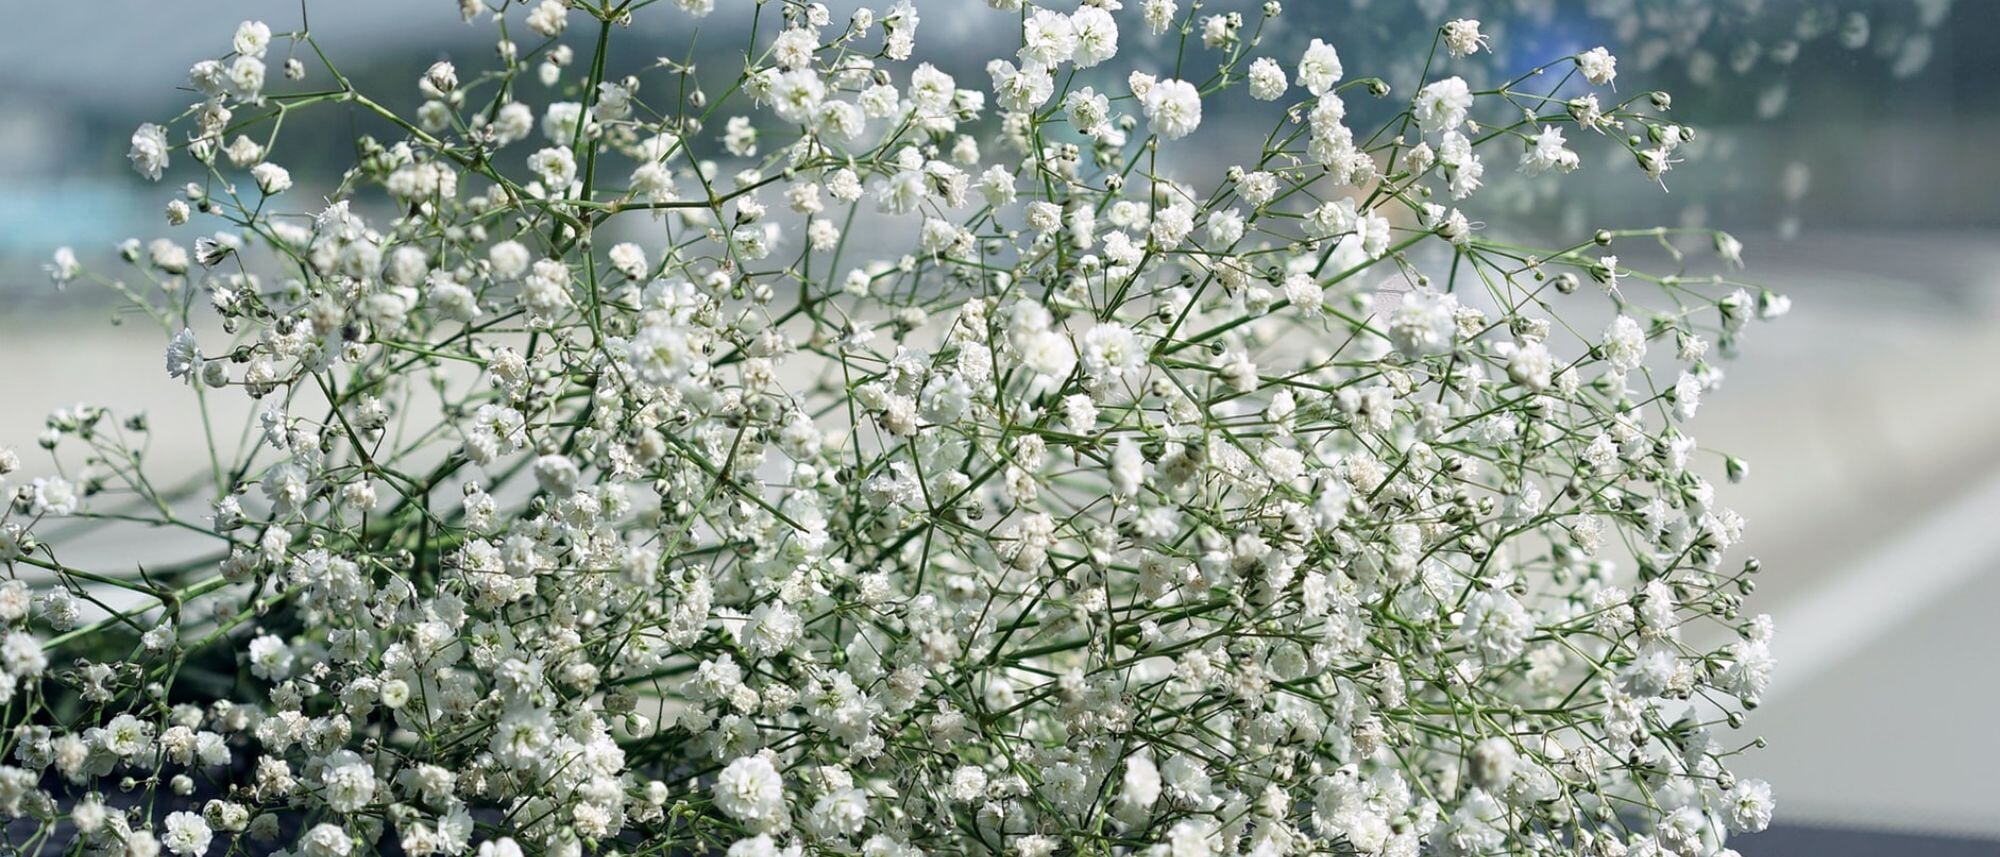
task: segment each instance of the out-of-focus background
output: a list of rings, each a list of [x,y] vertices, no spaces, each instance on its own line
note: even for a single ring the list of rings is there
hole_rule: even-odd
[[[1746,730],[1770,740],[1740,771],[1776,783],[1781,823],[1771,832],[1732,843],[1747,854],[2000,854],[2000,620],[2000,379],[2000,156],[2000,2],[1977,0],[1292,0],[1259,51],[1289,64],[1315,36],[1338,47],[1349,72],[1412,86],[1438,23],[1461,16],[1482,19],[1496,52],[1453,67],[1477,88],[1601,43],[1620,56],[1619,91],[1672,90],[1674,114],[1700,132],[1663,192],[1630,166],[1594,162],[1550,192],[1500,192],[1511,226],[1567,240],[1602,226],[1703,225],[1728,229],[1744,241],[1748,276],[1795,298],[1788,320],[1759,328],[1695,424],[1703,446],[1749,459],[1752,477],[1722,495],[1751,522],[1748,541],[1766,569],[1747,607],[1777,618],[1778,682]],[[0,38],[0,260],[0,442],[27,447],[50,408],[81,401],[152,410],[159,422],[194,413],[186,390],[154,371],[162,344],[157,332],[118,325],[99,290],[56,291],[42,269],[56,246],[73,246],[86,263],[111,269],[117,242],[169,234],[160,211],[172,188],[145,183],[123,163],[131,128],[176,114],[197,98],[184,84],[189,64],[222,53],[238,19],[259,18],[281,32],[301,27],[299,6],[262,0],[94,0],[17,9]],[[466,27],[447,0],[328,0],[310,5],[312,32],[360,85],[415,98],[415,78],[439,57],[476,65],[491,56],[490,27]],[[977,55],[999,20],[977,0],[918,0],[924,56]],[[339,110],[283,158],[308,194],[352,160]],[[686,18],[666,9],[637,23],[666,53],[686,43]],[[725,0],[703,29],[722,30],[748,14],[749,0]],[[1126,51],[1169,51],[1134,22],[1126,26]],[[1255,18],[1254,1],[1208,3]],[[1243,107],[1208,104],[1210,125]],[[985,74],[944,62],[964,82]]]

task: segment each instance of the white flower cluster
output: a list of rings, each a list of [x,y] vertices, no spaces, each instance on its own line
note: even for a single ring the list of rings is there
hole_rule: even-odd
[[[621,853],[914,854],[1726,854],[1726,836],[1770,822],[1770,788],[1731,774],[1735,729],[1770,679],[1770,621],[1739,614],[1756,565],[1724,563],[1744,523],[1721,502],[1685,425],[1722,375],[1707,355],[1787,304],[1720,275],[1635,271],[1605,248],[1671,230],[1602,231],[1567,247],[1533,251],[1473,216],[1491,150],[1548,181],[1585,167],[1656,180],[1691,132],[1665,120],[1663,94],[1614,95],[1615,59],[1600,48],[1490,88],[1447,72],[1492,41],[1471,19],[1443,24],[1427,80],[1348,79],[1335,45],[1318,38],[1296,56],[1259,50],[1276,1],[1249,17],[1166,0],[1091,0],[1067,11],[1002,0],[984,25],[1020,36],[973,81],[916,58],[919,8],[909,1],[835,21],[821,3],[763,3],[742,74],[726,82],[673,58],[617,78],[604,60],[634,4],[461,2],[464,16],[502,24],[498,66],[474,73],[440,61],[411,84],[425,101],[407,117],[352,87],[309,34],[244,23],[226,55],[193,68],[194,107],[132,136],[131,162],[148,179],[188,171],[167,222],[206,218],[215,234],[121,247],[141,286],[99,277],[65,250],[51,274],[104,283],[160,323],[167,372],[207,403],[248,396],[249,424],[208,428],[210,456],[183,485],[148,476],[147,436],[171,429],[89,405],[56,412],[42,441],[60,473],[11,486],[0,526],[1,820],[34,848],[189,857],[236,848],[308,857]],[[337,178],[275,164],[293,115],[322,104],[367,113],[398,129]],[[156,525],[205,538],[209,554],[122,573],[65,561],[63,522]],[[1275,108],[1265,142],[1227,170],[1172,157],[1226,137],[1202,113],[1240,85]],[[1158,40],[1181,57],[1171,76],[1115,66]],[[1393,115],[1378,131],[1348,126],[1357,97]],[[714,2],[680,0],[644,14],[706,16]],[[1571,138],[1612,150],[1586,162]]]

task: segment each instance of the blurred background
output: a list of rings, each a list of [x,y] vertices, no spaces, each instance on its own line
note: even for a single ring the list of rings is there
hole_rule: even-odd
[[[1747,277],[1795,298],[1790,318],[1758,329],[1695,425],[1703,446],[1749,459],[1751,478],[1722,495],[1750,521],[1748,543],[1766,569],[1747,609],[1776,617],[1778,682],[1746,729],[1770,741],[1738,771],[1776,784],[1779,826],[1731,843],[1746,854],[2000,854],[2000,729],[2000,460],[2000,193],[2000,2],[1985,0],[1292,0],[1257,52],[1291,64],[1312,37],[1337,46],[1350,76],[1379,76],[1407,95],[1438,25],[1454,17],[1480,18],[1496,50],[1451,67],[1478,88],[1509,79],[1540,63],[1603,44],[1620,57],[1619,92],[1672,91],[1674,115],[1701,133],[1663,192],[1631,165],[1593,161],[1566,182],[1500,188],[1478,205],[1513,229],[1562,243],[1600,227],[1699,225],[1728,229],[1746,244]],[[95,0],[18,9],[0,39],[0,239],[0,395],[0,441],[25,447],[51,408],[82,401],[149,410],[160,425],[195,413],[184,388],[155,371],[162,342],[155,331],[118,327],[102,289],[55,290],[42,268],[58,245],[109,271],[118,241],[167,235],[161,208],[173,189],[144,182],[125,165],[126,138],[141,121],[163,121],[196,100],[184,83],[189,64],[224,52],[237,20],[259,18],[280,33],[301,28],[298,5],[256,0]],[[492,58],[491,27],[463,25],[448,0],[339,0],[310,5],[310,29],[360,88],[417,102],[414,80],[437,58],[482,67]],[[986,77],[963,59],[997,32],[982,0],[920,0],[919,53],[969,83]],[[375,127],[335,107],[289,138],[282,159],[310,199],[352,161],[351,134]],[[684,48],[688,19],[666,8],[636,23],[664,54]],[[749,14],[749,0],[723,0],[703,29],[721,31]],[[1124,51],[1172,53],[1129,16]],[[1232,111],[1264,108],[1223,100],[1207,105],[1206,127],[1228,128]],[[1257,2],[1208,2],[1255,21]],[[654,60],[646,54],[614,58],[614,72]],[[1187,163],[1186,172],[1211,175],[1227,164]],[[1355,128],[1371,126],[1357,94]],[[714,39],[713,63],[734,62]],[[830,2],[839,21],[857,4]],[[101,545],[107,559],[132,546]]]

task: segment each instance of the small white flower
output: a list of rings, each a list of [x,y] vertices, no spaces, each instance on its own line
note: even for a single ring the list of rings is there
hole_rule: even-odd
[[[526,272],[532,259],[531,255],[525,246],[519,242],[510,239],[493,245],[488,252],[488,258],[496,275],[503,279],[511,280],[519,277]]]
[[[150,180],[158,181],[169,162],[169,146],[164,128],[151,123],[144,123],[131,136],[129,158],[136,171]]]
[[[1337,52],[1332,46],[1315,37],[1301,58],[1293,82],[1315,96],[1325,93],[1343,77],[1344,71]]]
[[[567,21],[567,5],[560,0],[542,0],[529,13],[525,20],[526,26],[535,33],[547,38],[553,38],[561,35],[566,27]]]
[[[550,453],[539,457],[535,460],[533,468],[537,484],[543,491],[556,496],[568,496],[576,491],[581,475],[579,466],[568,456],[558,453]]]
[[[1443,29],[1443,40],[1450,55],[1455,58],[1462,58],[1489,46],[1487,39],[1481,32],[1479,21],[1471,19],[1456,19],[1447,23]]]
[[[1031,63],[1046,67],[1058,65],[1071,59],[1077,44],[1076,36],[1071,17],[1048,9],[1036,9],[1023,24],[1022,46],[1017,55],[1024,63]]]
[[[1129,437],[1122,438],[1113,450],[1110,479],[1114,495],[1120,497],[1131,497],[1136,494],[1143,481],[1145,461],[1138,446]]]
[[[177,811],[167,815],[164,821],[164,834],[159,841],[170,852],[181,857],[194,857],[205,853],[211,845],[212,833],[207,822],[200,815],[191,812]]]
[[[1135,333],[1127,326],[1113,322],[1094,326],[1085,334],[1081,354],[1084,372],[1095,381],[1106,384],[1118,383],[1133,375],[1144,365],[1146,354]]]
[[[1600,46],[1578,55],[1576,59],[1578,67],[1589,82],[1595,85],[1606,85],[1614,83],[1617,73],[1617,59],[1605,48]]]
[[[643,248],[632,242],[623,242],[613,246],[609,252],[609,260],[614,270],[630,279],[639,280],[644,277],[649,268]]]
[[[1163,139],[1172,140],[1184,137],[1196,130],[1202,120],[1202,106],[1199,92],[1194,85],[1185,81],[1168,79],[1154,83],[1145,96],[1145,114],[1154,131]]]
[[[252,167],[251,174],[259,189],[266,195],[276,195],[284,192],[292,187],[292,178],[286,169],[276,164],[265,162]]]
[[[82,266],[71,247],[60,247],[54,252],[51,262],[44,266],[53,283],[60,288],[66,285],[82,273]]]
[[[1405,295],[1401,306],[1391,313],[1388,322],[1388,332],[1398,351],[1413,357],[1429,356],[1450,352],[1455,342],[1457,300],[1452,295],[1440,295],[1433,292],[1412,292]]]
[[[1281,98],[1287,87],[1286,75],[1281,66],[1273,59],[1266,57],[1260,57],[1252,62],[1247,73],[1249,95],[1258,100],[1269,101]]]
[[[932,112],[942,112],[950,106],[957,91],[956,83],[951,76],[929,63],[922,63],[911,73],[908,96],[913,105],[920,110]]]
[[[1524,650],[1527,637],[1535,631],[1534,620],[1520,602],[1504,592],[1482,591],[1473,595],[1467,607],[1461,630],[1487,662],[1505,662],[1518,656]]]
[[[459,83],[455,65],[448,61],[437,61],[429,67],[422,79],[421,86],[427,96],[440,98],[456,90]]]
[[[330,823],[320,823],[309,830],[301,837],[297,851],[300,857],[349,857],[354,847],[354,838],[338,825]]]
[[[350,751],[340,751],[330,758],[325,771],[320,775],[327,807],[342,814],[353,814],[362,811],[373,801],[377,787],[375,772],[368,762]]]
[[[817,35],[810,29],[793,27],[785,29],[773,40],[770,48],[772,57],[779,67],[786,69],[801,69],[809,66],[819,45]]]
[[[289,676],[293,667],[295,656],[282,639],[274,635],[264,634],[252,640],[248,648],[248,654],[253,674],[268,681],[281,681]]]
[[[1554,370],[1554,360],[1547,347],[1539,340],[1522,343],[1512,348],[1506,366],[1509,378],[1518,384],[1537,392],[1544,390],[1550,385]]]
[[[1775,804],[1769,784],[1762,780],[1750,779],[1739,782],[1728,794],[1726,800],[1727,816],[1731,829],[1737,832],[1750,833],[1761,832],[1769,826],[1775,810]]]
[[[1464,79],[1454,76],[1427,85],[1419,92],[1413,103],[1412,111],[1419,124],[1426,132],[1437,132],[1456,129],[1466,121],[1468,111],[1474,99]]]
[[[266,68],[262,60],[251,56],[240,56],[229,65],[228,74],[231,89],[239,99],[247,101],[259,101],[265,81]]]
[[[731,818],[761,830],[783,829],[788,811],[783,780],[768,758],[761,755],[750,755],[733,760],[717,777],[713,791],[716,807]]]
[[[952,799],[961,802],[971,802],[984,794],[988,781],[985,771],[974,765],[965,765],[957,768],[952,774],[948,788],[948,793]]]
[[[165,361],[166,369],[170,378],[178,379],[188,377],[198,368],[200,360],[195,334],[189,329],[184,328],[172,338],[166,350]]]
[[[553,195],[564,194],[575,179],[577,167],[572,150],[562,147],[547,147],[531,155],[528,162],[529,169],[534,172],[543,184],[547,192]]]
[[[469,322],[478,317],[481,311],[474,293],[463,285],[443,275],[433,275],[430,280],[425,300],[427,304],[434,308],[445,317],[462,322]]]
[[[1001,106],[1014,111],[1027,111],[1035,109],[1047,102],[1054,92],[1054,79],[1047,66],[1035,63],[1026,63],[1017,69],[1013,64],[1002,60],[996,60],[986,66],[993,89]]]
[[[1545,126],[1542,131],[1532,137],[1530,148],[1521,157],[1521,172],[1530,175],[1538,175],[1550,170],[1567,173],[1575,170],[1579,164],[1579,158],[1575,152],[1566,148],[1562,130],[1553,126]]]
[[[232,44],[234,51],[240,55],[252,57],[263,57],[271,40],[271,29],[262,21],[245,21],[240,24],[235,33]]]
[[[38,477],[31,482],[30,489],[31,502],[30,510],[33,515],[44,515],[65,516],[75,514],[81,507],[81,497],[73,483],[60,477]]]
[[[1110,12],[1097,6],[1083,5],[1071,14],[1070,18],[1074,39],[1074,51],[1072,57],[1078,68],[1092,68],[1114,57],[1118,51],[1119,35],[1117,25]]]
[[[1646,336],[1638,322],[1620,314],[1607,327],[1602,336],[1604,354],[1614,370],[1621,372],[1629,372],[1637,368],[1643,361],[1647,351]]]
[[[48,666],[48,660],[41,642],[27,632],[18,630],[7,633],[0,641],[0,668],[7,675],[17,679],[32,679],[40,676]]]

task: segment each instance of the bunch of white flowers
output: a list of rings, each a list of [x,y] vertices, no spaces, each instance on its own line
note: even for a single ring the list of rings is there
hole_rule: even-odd
[[[1694,132],[1666,120],[1664,94],[1610,89],[1616,61],[1602,48],[1490,85],[1452,73],[1454,60],[1490,46],[1475,20],[1443,22],[1420,80],[1349,79],[1332,42],[1282,56],[1259,49],[1279,3],[1224,14],[1171,0],[1091,0],[1067,11],[1002,0],[980,25],[1020,36],[970,80],[917,58],[920,11],[908,0],[837,22],[819,2],[760,2],[735,76],[669,58],[620,78],[606,60],[633,14],[706,16],[714,2],[462,1],[463,16],[499,27],[498,66],[437,63],[409,86],[424,102],[408,116],[355,89],[309,34],[244,23],[228,52],[193,69],[197,104],[132,136],[132,164],[148,178],[187,173],[168,223],[204,218],[215,234],[121,247],[137,286],[58,254],[57,280],[100,281],[160,325],[167,371],[201,401],[204,426],[167,426],[85,405],[50,416],[51,474],[13,485],[0,520],[0,816],[13,843],[144,857],[240,848],[305,856],[624,853],[833,854],[1723,854],[1727,835],[1769,823],[1770,789],[1727,768],[1749,741],[1728,738],[1770,679],[1770,621],[1738,612],[1756,564],[1724,561],[1744,526],[1715,487],[1686,422],[1723,375],[1707,355],[1787,303],[1718,274],[1635,271],[1608,250],[1629,238],[1666,245],[1674,230],[1606,230],[1545,250],[1500,234],[1478,196],[1488,158],[1551,182],[1576,169],[1654,182]],[[322,106],[356,110],[394,128],[337,177],[278,165],[293,114]],[[69,521],[164,527],[205,540],[199,557],[106,570],[68,561]],[[1240,87],[1275,106],[1264,142],[1227,170],[1175,157],[1218,135],[1202,112]],[[202,431],[209,454],[181,484],[152,467],[149,436]],[[1348,98],[1392,116],[1380,129],[1350,128]],[[1171,70],[1118,67],[1161,41]],[[221,422],[238,395],[253,402],[240,429]]]

